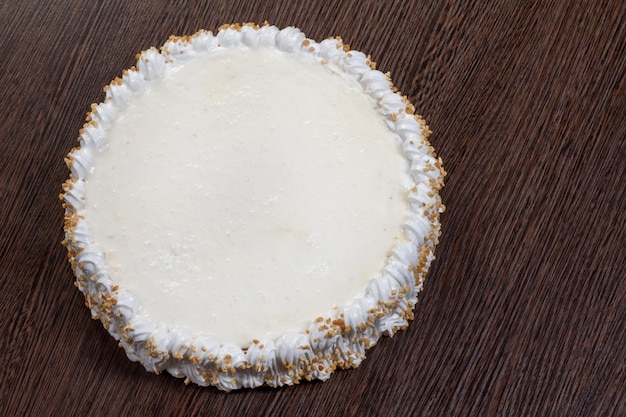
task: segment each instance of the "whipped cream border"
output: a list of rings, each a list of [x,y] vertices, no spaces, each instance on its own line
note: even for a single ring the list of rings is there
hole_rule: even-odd
[[[83,294],[93,319],[100,320],[105,328],[119,343],[131,360],[140,362],[147,370],[157,374],[165,370],[172,375],[202,386],[212,385],[224,391],[266,385],[274,387],[296,384],[304,380],[327,380],[336,368],[356,368],[365,357],[366,350],[375,345],[382,335],[392,336],[396,331],[407,327],[431,262],[440,233],[439,214],[445,211],[438,192],[443,186],[444,170],[427,139],[431,131],[406,97],[398,93],[387,73],[376,70],[376,64],[362,52],[352,50],[338,37],[316,42],[294,27],[279,29],[272,25],[235,24],[222,26],[216,34],[202,30],[191,36],[172,37],[159,49],[151,48],[138,55],[137,63],[105,87],[105,101],[93,105],[79,136],[80,146],[72,150],[65,160],[71,176],[63,185],[64,193],[60,195],[65,212],[64,223],[65,238],[62,243],[68,249],[68,258],[76,278],[75,284]],[[219,343],[207,336],[194,336],[184,329],[169,328],[137,313],[138,303],[132,294],[112,282],[102,251],[95,241],[84,216],[85,181],[93,167],[93,155],[106,147],[108,127],[133,97],[139,96],[164,77],[167,72],[195,57],[216,49],[240,46],[255,48],[275,48],[291,54],[306,54],[315,61],[359,86],[372,98],[388,127],[395,135],[410,162],[410,175],[415,184],[407,197],[411,212],[403,228],[407,242],[396,245],[380,277],[372,279],[364,290],[343,306],[314,319],[304,331],[285,334],[278,338],[254,340],[246,349],[227,343]]]

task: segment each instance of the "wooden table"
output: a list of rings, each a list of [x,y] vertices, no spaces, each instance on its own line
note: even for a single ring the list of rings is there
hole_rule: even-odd
[[[626,4],[622,1],[490,1],[337,1],[327,5],[306,1],[261,2],[254,0],[215,1],[206,6],[189,1],[4,1],[0,3],[0,398],[1,416],[276,415],[505,416],[626,416]],[[129,360],[99,323],[91,320],[73,281],[62,240],[62,209],[57,197],[68,172],[62,160],[73,146],[89,104],[103,99],[101,87],[134,63],[136,52],[163,43],[170,34],[190,34],[201,28],[214,30],[223,23],[267,20],[280,27],[294,25],[316,40],[340,34],[353,48],[370,53],[423,114],[434,133],[431,138],[448,172],[443,198],[448,210],[443,214],[443,237],[410,328],[380,342],[359,369],[335,373],[329,381],[276,389],[244,390],[230,394],[190,385],[168,375],[155,376]]]

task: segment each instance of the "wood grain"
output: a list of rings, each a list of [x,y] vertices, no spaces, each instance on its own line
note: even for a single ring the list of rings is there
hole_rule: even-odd
[[[189,1],[32,1],[26,2],[0,2],[0,219],[0,415],[142,415],[379,416],[626,416],[626,3],[619,1],[433,1],[256,2],[251,0],[217,1],[205,4]],[[293,387],[225,393],[187,385],[168,375],[154,376],[128,360],[98,322],[92,322],[76,288],[62,246],[62,211],[57,197],[68,174],[62,159],[73,146],[90,103],[103,99],[102,87],[132,64],[136,52],[163,43],[169,34],[188,34],[202,28],[214,30],[223,23],[267,20],[279,26],[296,25],[315,40],[340,34],[352,47],[371,54],[383,71],[390,71],[398,88],[411,98],[434,132],[431,138],[448,172],[444,198],[443,237],[411,327],[377,344],[359,370],[337,372],[327,383],[307,383]]]

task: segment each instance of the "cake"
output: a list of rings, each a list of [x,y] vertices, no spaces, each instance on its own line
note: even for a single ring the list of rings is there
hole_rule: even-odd
[[[77,146],[66,157],[71,177],[63,184],[64,229],[69,261],[90,312],[119,343],[129,358],[157,374],[165,371],[190,383],[226,390],[295,384],[307,380],[326,380],[336,368],[356,368],[383,334],[390,336],[409,324],[440,233],[439,215],[444,209],[439,196],[445,173],[428,140],[429,129],[406,97],[397,92],[388,74],[380,72],[368,55],[352,50],[339,37],[316,42],[292,26],[282,29],[270,25],[236,24],[222,26],[216,34],[202,30],[191,36],[171,37],[160,49],[152,48],[138,55],[137,64],[105,86],[105,101],[91,106]]]

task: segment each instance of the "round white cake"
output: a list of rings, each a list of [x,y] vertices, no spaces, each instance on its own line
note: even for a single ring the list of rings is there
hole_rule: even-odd
[[[153,48],[139,54],[137,64],[105,88],[106,100],[92,106],[76,147],[65,159],[72,173],[61,196],[65,210],[65,246],[80,289],[92,314],[118,340],[130,358],[156,374],[164,370],[189,382],[230,390],[245,387],[290,385],[304,380],[327,379],[336,368],[357,367],[377,340],[407,326],[438,241],[442,206],[439,195],[445,173],[428,140],[429,129],[408,100],[397,92],[388,75],[379,71],[367,55],[351,49],[337,37],[315,43],[296,28],[249,24],[223,26],[216,35],[203,30],[189,37],[171,37],[160,50]]]

